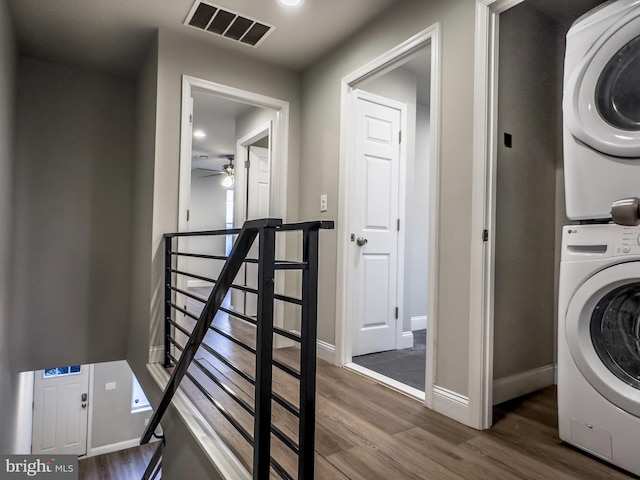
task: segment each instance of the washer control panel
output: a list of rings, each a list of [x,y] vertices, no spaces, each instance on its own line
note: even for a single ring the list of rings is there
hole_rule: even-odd
[[[621,229],[615,234],[613,256],[635,255],[640,255],[640,228],[627,227]]]

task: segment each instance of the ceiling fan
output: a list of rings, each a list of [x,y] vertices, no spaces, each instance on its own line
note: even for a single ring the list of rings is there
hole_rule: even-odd
[[[222,166],[221,170],[203,167],[197,167],[193,169],[193,170],[205,173],[201,177],[206,177],[222,175],[226,174],[229,178],[233,179],[235,167],[234,167],[233,163],[235,156],[232,154],[225,154],[220,156],[220,158],[227,158],[229,161],[229,163]],[[208,158],[208,155],[198,155],[194,158],[200,159],[204,159]]]

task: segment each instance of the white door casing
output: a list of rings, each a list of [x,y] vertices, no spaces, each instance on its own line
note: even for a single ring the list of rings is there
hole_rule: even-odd
[[[357,240],[353,243],[351,263],[354,293],[352,311],[354,331],[352,350],[352,356],[396,349],[396,331],[398,301],[398,223],[400,218],[399,203],[400,139],[401,119],[406,106],[395,101],[355,89],[354,94],[354,138],[353,159],[355,168],[354,189],[355,197],[352,230]]]
[[[247,194],[247,200],[246,219],[248,220],[268,217],[269,213],[269,189],[270,167],[270,156],[269,149],[264,147],[248,146],[248,159],[246,164]],[[251,263],[246,265],[246,286],[257,290],[258,264]],[[250,293],[245,294],[244,314],[253,317],[257,316],[257,295]],[[256,241],[250,251],[248,256],[251,258],[257,258],[258,254],[258,244]]]
[[[89,367],[82,364],[80,373],[69,374],[58,376],[45,377],[43,369],[35,372],[34,385],[34,402],[32,454],[62,454],[85,455],[87,451],[87,432],[89,403]],[[82,401],[85,394],[87,399]]]
[[[342,78],[341,89],[339,187],[337,228],[338,240],[338,268],[336,282],[336,350],[335,364],[344,365],[351,367],[353,335],[350,304],[351,300],[351,256],[352,243],[350,239],[352,217],[351,206],[355,197],[352,187],[355,170],[352,164],[351,139],[353,135],[351,93],[361,82],[378,76],[397,67],[410,55],[423,48],[431,48],[430,68],[431,72],[430,100],[429,205],[428,277],[428,296],[426,373],[424,398],[425,405],[434,408],[434,380],[436,368],[436,345],[438,306],[438,287],[437,283],[439,264],[437,252],[439,247],[439,189],[440,167],[440,139],[441,27],[439,23],[435,23],[379,56]],[[377,380],[391,385],[386,376]],[[403,389],[401,385],[394,385],[393,388]],[[451,417],[441,408],[436,408]],[[413,392],[406,393],[416,396]]]

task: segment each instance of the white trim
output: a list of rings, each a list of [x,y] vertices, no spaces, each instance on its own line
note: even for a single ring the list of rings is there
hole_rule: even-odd
[[[427,328],[428,318],[427,314],[423,316],[417,316],[411,317],[411,330],[413,331],[418,330],[422,330]]]
[[[413,348],[414,344],[414,339],[413,332],[411,331],[403,331],[401,337],[401,339],[399,349]]]
[[[140,446],[140,438],[134,438],[129,440],[123,441],[116,443],[102,446],[94,448],[88,448],[86,457],[91,457],[110,453],[126,449]],[[152,438],[151,442],[159,441],[160,439]]]
[[[329,343],[322,340],[317,340],[317,346],[316,357],[328,362],[332,364],[332,365],[336,365],[336,347]],[[292,341],[294,348],[300,348],[300,343]],[[296,330],[289,330],[293,333],[297,335],[301,335],[301,332]]]
[[[555,380],[556,369],[554,365],[549,365],[512,375],[493,381],[493,401],[494,405],[516,398],[541,389],[554,384]]]
[[[174,395],[171,404],[184,423],[187,429],[193,436],[218,472],[222,478],[245,480],[250,480],[252,477],[233,453],[224,443],[205,418],[193,405],[182,390],[178,389]],[[164,389],[169,379],[169,375],[160,364],[148,364],[147,368],[153,378],[161,389]]]
[[[197,280],[193,279],[195,280],[187,280],[187,288],[189,289],[193,288],[206,287],[213,287],[213,283],[202,280]]]
[[[317,357],[334,365],[336,364],[336,350],[335,346],[327,342],[321,340],[317,340]]]
[[[88,403],[87,429],[85,455],[90,456],[92,441],[93,416],[94,412],[93,408],[94,402],[94,378],[95,366],[96,365],[92,364],[80,366],[84,368],[88,367]]]
[[[481,429],[489,428],[492,424],[493,366],[493,307],[495,208],[496,157],[497,107],[498,38],[499,14],[524,0],[476,0],[476,21],[474,67],[474,98],[473,163],[471,215],[470,294],[468,387],[469,395],[469,417],[465,423],[470,426]],[[485,229],[489,231],[489,239],[484,243],[482,236]]]
[[[381,384],[385,385],[399,392],[419,400],[424,401],[425,396],[425,392],[405,384],[394,379],[352,362],[351,362],[344,365],[345,368],[374,380]]]
[[[433,388],[433,410],[461,423],[467,423],[469,416],[469,398],[447,389],[434,385]]]
[[[149,349],[149,363],[154,364],[159,363],[163,363],[164,361],[164,346],[151,346]]]
[[[349,227],[351,220],[348,208],[352,201],[352,193],[349,187],[353,173],[349,160],[351,126],[349,121],[351,91],[358,82],[381,75],[394,68],[396,63],[421,48],[430,45],[431,51],[431,100],[430,110],[431,122],[430,145],[429,252],[428,297],[430,301],[428,314],[429,324],[427,330],[426,386],[425,403],[428,407],[432,406],[432,388],[436,365],[435,320],[437,316],[437,282],[439,265],[437,254],[438,247],[439,209],[440,139],[440,125],[441,39],[440,24],[436,23],[343,78],[341,84],[341,105],[338,213],[337,232],[336,325],[336,363],[341,366],[351,362],[351,341],[352,335],[349,321],[347,288],[349,284],[348,273],[348,253],[350,248]]]

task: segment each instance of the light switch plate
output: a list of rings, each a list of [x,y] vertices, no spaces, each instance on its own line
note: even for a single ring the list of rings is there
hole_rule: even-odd
[[[328,201],[327,194],[322,194],[320,198],[320,211],[322,212],[326,212],[328,208]]]
[[[107,382],[109,383],[105,383],[105,390],[115,390],[117,386],[116,382]]]

